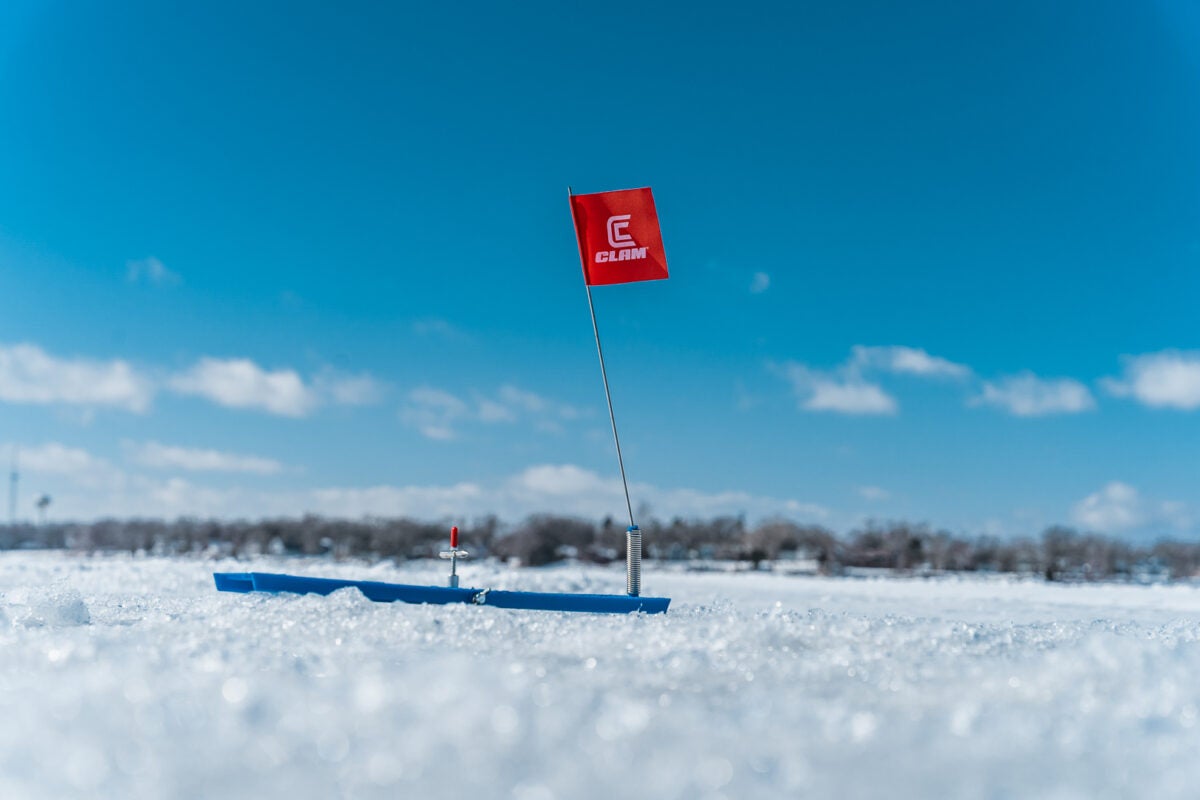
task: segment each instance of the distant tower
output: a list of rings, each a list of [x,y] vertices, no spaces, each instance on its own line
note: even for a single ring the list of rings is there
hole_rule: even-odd
[[[17,500],[19,476],[18,465],[18,448],[14,446],[12,452],[12,457],[10,477],[9,510],[9,525],[16,525]]]
[[[46,494],[42,494],[35,503],[39,513],[39,524],[45,526],[47,510],[52,501],[51,497]]]

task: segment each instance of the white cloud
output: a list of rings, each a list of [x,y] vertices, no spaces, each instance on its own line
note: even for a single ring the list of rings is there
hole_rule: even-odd
[[[470,414],[470,409],[464,401],[448,392],[425,385],[409,392],[407,405],[401,409],[400,416],[403,423],[415,428],[423,435],[431,439],[444,441],[456,438],[455,425]]]
[[[322,370],[308,383],[292,368],[268,370],[249,359],[204,357],[187,370],[171,377],[166,385],[179,394],[200,396],[225,407],[254,409],[278,415],[298,418],[307,416],[320,406],[328,404],[355,406],[377,403],[383,396],[384,386],[367,373],[348,375],[328,367]]]
[[[427,519],[445,518],[466,519],[492,513],[512,522],[532,513],[553,513],[597,519],[622,516],[626,507],[619,477],[606,477],[574,465],[537,465],[495,482],[485,483],[467,481],[444,485],[382,485],[362,487],[329,487],[275,491],[207,487],[182,478],[162,480],[133,475],[121,490],[83,493],[64,490],[54,496],[59,518],[90,519],[102,516],[199,516],[260,518],[270,516],[297,516],[307,513],[353,518],[364,516],[408,516]],[[656,518],[703,518],[718,515],[746,514],[750,521],[778,515],[808,521],[826,521],[831,512],[818,505],[792,499],[761,496],[739,491],[709,492],[686,488],[663,488],[648,484],[634,484],[630,487],[636,505],[649,508]]]
[[[65,475],[83,475],[107,468],[107,463],[95,457],[85,450],[66,446],[60,443],[47,443],[38,446],[18,448],[20,468],[24,471],[37,473]]]
[[[481,422],[488,423],[510,423],[517,421],[517,414],[513,409],[499,402],[485,398],[476,398],[478,409],[477,419]]]
[[[327,399],[337,405],[356,406],[371,405],[380,402],[384,393],[384,386],[369,374],[346,375],[327,368],[319,373],[314,380],[314,389],[323,399]]]
[[[818,379],[812,382],[811,395],[804,405],[808,410],[829,411],[846,414],[887,415],[896,414],[897,404],[894,398],[877,385],[853,380],[842,382],[825,379]]]
[[[851,364],[862,369],[876,369],[887,372],[927,377],[943,377],[960,378],[969,376],[972,372],[969,367],[930,354],[922,349],[903,346],[864,346],[860,345],[852,348]]]
[[[839,373],[823,373],[794,362],[786,362],[779,370],[791,384],[801,409],[812,411],[826,411],[851,415],[891,415],[897,413],[898,405],[896,400],[878,385],[867,381],[852,370],[843,370]]]
[[[133,462],[142,466],[159,469],[180,469],[192,471],[209,471],[247,473],[266,475],[276,474],[283,470],[283,465],[275,460],[258,456],[233,453],[209,449],[188,448],[165,445],[152,441],[141,444],[125,443],[128,456]]]
[[[82,520],[108,516],[172,518],[182,516],[233,518],[293,517],[311,513],[342,517],[381,516],[409,516],[428,519],[449,517],[464,519],[497,513],[504,520],[515,521],[531,513],[554,513],[598,519],[622,516],[625,506],[621,480],[615,475],[603,476],[574,464],[537,464],[510,476],[487,482],[465,481],[443,485],[332,486],[275,490],[209,486],[176,476],[164,478],[126,472],[80,448],[52,443],[20,449],[22,473],[30,477],[24,484],[53,495],[56,518]],[[740,491],[711,491],[637,483],[629,486],[635,503],[660,519],[710,517],[716,515],[744,514],[751,520],[780,515],[807,521],[828,521],[832,514],[822,506],[793,499],[756,495]],[[148,465],[200,470],[255,470],[267,466],[250,457],[150,444],[130,447],[137,461]]]
[[[180,394],[201,396],[225,407],[256,409],[283,416],[303,417],[312,412],[319,403],[318,394],[292,369],[267,371],[248,359],[221,359],[205,357],[188,370],[172,377],[167,384],[171,389]]]
[[[860,486],[856,490],[860,497],[867,501],[876,502],[881,502],[890,499],[891,493],[885,489],[875,486]]]
[[[581,418],[584,414],[578,409],[570,405],[549,399],[538,394],[520,389],[512,385],[506,385],[501,387],[498,394],[499,402],[516,411],[522,411],[528,414],[565,420],[572,420]]]
[[[596,473],[574,465],[538,465],[527,469],[511,480],[510,484],[513,488],[549,498],[589,495],[609,495],[623,502],[624,495],[623,486],[618,478],[602,478]]]
[[[756,272],[753,276],[751,284],[749,288],[750,293],[755,294],[766,292],[770,285],[770,275],[764,272]]]
[[[1102,386],[1113,395],[1121,397],[1132,397],[1140,403],[1149,407],[1188,410],[1200,409],[1200,353],[1169,350],[1123,359],[1124,369],[1121,378],[1108,378],[1101,381]]]
[[[511,385],[503,385],[493,397],[472,392],[468,401],[444,390],[426,386],[413,390],[408,394],[406,404],[400,409],[400,417],[403,423],[416,429],[428,438],[445,441],[458,438],[463,424],[485,424],[514,423],[524,420],[545,431],[556,432],[561,431],[561,422],[577,419],[585,415],[577,408]]]
[[[200,396],[229,408],[253,408],[284,416],[305,417],[321,404],[364,405],[380,401],[385,387],[366,373],[346,375],[326,367],[309,384],[293,369],[266,370],[249,359],[224,359],[205,357],[186,370],[166,379],[165,387],[179,394]],[[89,415],[96,407],[114,407],[138,413],[147,412],[157,391],[163,386],[163,377],[153,377],[121,359],[103,360],[57,357],[30,343],[0,346],[0,402],[82,406]]]
[[[1146,501],[1134,487],[1119,481],[1112,481],[1098,491],[1087,496],[1074,505],[1072,512],[1072,521],[1085,529],[1109,534],[1122,533],[1149,527],[1168,527],[1178,530],[1189,529],[1194,522],[1185,504],[1173,501]]]
[[[621,517],[626,507],[620,476],[603,476],[582,467],[566,464],[545,464],[530,467],[494,486],[467,484],[452,487],[460,494],[468,494],[462,500],[474,515],[493,511],[508,519],[515,519],[533,512],[549,512],[569,514],[598,519],[608,516]],[[708,492],[687,488],[665,488],[645,483],[632,483],[629,490],[636,505],[648,507],[653,515],[661,519],[707,517],[720,514],[745,514],[752,518],[782,515],[815,521],[827,519],[829,511],[821,506],[792,499],[759,496],[739,491]]]
[[[1077,380],[1067,378],[1043,379],[1027,371],[1016,375],[1003,377],[994,382],[984,381],[982,394],[973,400],[971,404],[996,406],[1016,416],[1029,417],[1057,414],[1073,414],[1092,410],[1096,404],[1089,389]]]
[[[504,385],[499,392],[500,400],[510,406],[519,409],[532,413],[540,413],[546,410],[549,404],[547,400],[534,393],[522,390],[512,385]]]
[[[1129,530],[1140,526],[1144,522],[1139,493],[1134,487],[1115,481],[1108,484],[1099,491],[1089,495],[1075,505],[1072,511],[1072,519],[1078,524],[1088,529],[1103,532],[1117,532]]]
[[[159,286],[176,285],[181,282],[180,276],[166,267],[160,260],[154,257],[149,257],[144,259],[133,260],[127,261],[127,280],[132,283],[145,282]]]
[[[178,478],[160,479],[129,473],[81,448],[53,442],[35,446],[18,446],[22,485],[37,495],[47,493],[53,498],[52,511],[56,519],[86,520],[107,517],[172,517],[195,514],[210,516],[261,516],[267,512],[253,512],[253,507],[261,498],[240,489],[221,489],[197,486]],[[275,508],[280,508],[289,496],[282,492],[275,501]],[[19,509],[27,514],[32,506],[22,505]]]
[[[154,383],[124,360],[99,361],[86,359],[65,359],[52,356],[33,344],[18,344],[11,346],[0,345],[0,400],[13,403],[46,404],[60,404],[113,407],[139,413],[148,410],[154,394]]]
[[[125,484],[126,477],[123,471],[104,459],[96,456],[83,449],[55,442],[32,446],[9,445],[9,450],[16,449],[20,474],[37,477],[39,484],[44,484],[47,477],[65,479],[70,485],[93,490],[108,491],[119,489]]]
[[[308,512],[350,518],[366,516],[405,516],[428,519],[451,517],[458,519],[492,513],[484,510],[495,496],[474,483],[463,482],[447,486],[396,486],[384,485],[363,488],[343,487],[315,489],[305,495],[301,501]]]
[[[857,345],[852,348],[849,358],[833,370],[817,370],[796,362],[787,362],[774,369],[791,383],[801,408],[810,411],[825,411],[855,415],[894,415],[898,410],[898,402],[879,383],[867,377],[871,372],[934,378],[964,378],[972,374],[970,368],[930,354],[922,349],[900,346],[869,346]]]

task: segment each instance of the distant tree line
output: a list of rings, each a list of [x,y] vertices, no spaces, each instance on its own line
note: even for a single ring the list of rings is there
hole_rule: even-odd
[[[749,526],[739,517],[719,517],[709,520],[652,521],[642,527],[646,558],[708,568],[722,564],[748,569],[772,568],[831,575],[881,570],[912,574],[959,572],[1013,573],[1066,581],[1182,579],[1200,577],[1200,542],[1161,541],[1150,544],[1137,544],[1061,527],[1048,528],[1039,538],[968,537],[905,522],[870,523],[841,536],[823,527],[776,519]],[[448,545],[448,523],[385,518],[352,520],[307,516],[255,521],[107,519],[88,523],[57,523],[0,526],[0,550],[54,548],[85,552],[129,551],[163,555],[196,554],[241,557],[263,554],[328,555],[332,557],[405,560],[433,557]],[[603,564],[624,559],[625,527],[609,519],[599,523],[569,517],[535,515],[509,527],[493,516],[460,525],[462,544],[476,556],[490,556],[534,567],[566,559]]]

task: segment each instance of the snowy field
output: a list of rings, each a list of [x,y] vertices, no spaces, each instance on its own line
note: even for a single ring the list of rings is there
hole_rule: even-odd
[[[351,589],[326,598],[216,593],[210,572],[252,569],[440,584],[440,567],[344,564],[308,560],[236,562],[0,553],[0,798],[515,798],[999,798],[1193,798],[1200,795],[1200,589],[1190,587],[1062,586],[988,580],[863,580],[646,572],[646,592],[674,598],[666,616],[573,615],[463,606],[372,605]],[[622,571],[576,567],[515,571],[490,564],[465,568],[464,586],[621,592]]]

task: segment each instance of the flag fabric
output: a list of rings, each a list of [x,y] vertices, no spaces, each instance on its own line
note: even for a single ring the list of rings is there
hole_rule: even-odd
[[[571,196],[570,200],[585,279],[587,285],[602,285],[650,280],[667,279],[668,272],[658,219],[650,187]]]

